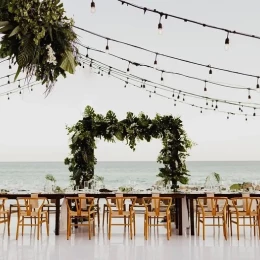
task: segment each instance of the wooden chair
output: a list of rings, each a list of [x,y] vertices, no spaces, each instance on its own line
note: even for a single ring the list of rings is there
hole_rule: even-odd
[[[8,227],[8,236],[10,236],[10,213],[9,211],[5,209],[5,201],[9,199],[5,198],[0,198],[0,223],[7,223]]]
[[[47,199],[42,197],[33,197],[35,198],[29,197],[18,197],[17,200],[18,212],[17,227],[16,236],[16,240],[18,239],[19,233],[19,227],[22,226],[22,236],[24,233],[24,227],[27,226],[36,226],[37,228],[37,240],[39,240],[40,233],[40,229],[41,229],[43,223],[47,223],[46,224],[47,235],[50,236],[49,235],[48,212],[43,210],[43,206]],[[30,223],[26,225],[25,221],[26,219],[30,219]],[[35,219],[34,224],[32,223],[32,219]]]
[[[238,198],[233,198],[231,199],[233,206],[233,208],[229,211],[229,215],[231,226],[230,224],[231,230],[231,236],[232,234],[232,223],[236,225],[237,227],[237,239],[239,240],[240,233],[239,228],[241,226],[249,226],[251,229],[253,226],[254,232],[254,237],[256,234],[256,227],[258,227],[259,240],[260,238],[259,212],[260,198],[258,197],[236,197]],[[242,210],[241,207],[238,206],[242,204]],[[241,220],[242,218],[243,222],[241,224]]]
[[[127,197],[119,196],[117,197],[110,197],[106,198],[107,202],[108,210],[108,238],[110,241],[111,235],[111,227],[114,226],[120,226],[129,227],[130,229],[130,238],[132,239],[134,233],[135,236],[135,229],[136,231],[135,224],[135,213],[133,209],[134,206],[137,198],[135,197]],[[124,219],[124,223],[123,224],[119,223],[112,223],[112,218],[117,219]],[[126,206],[125,206],[127,201],[132,204],[132,205],[127,212],[126,210]],[[115,201],[115,207],[112,206],[114,206],[113,201]]]
[[[67,239],[69,239],[71,235],[71,229],[74,225],[75,227],[82,226],[87,226],[88,228],[89,235],[89,239],[91,239],[91,233],[92,231],[94,236],[95,234],[95,218],[94,201],[94,197],[86,197],[84,196],[80,197],[68,197],[66,198],[67,204]],[[84,223],[86,222],[86,219],[88,223]]]
[[[200,223],[202,224],[203,228],[203,240],[205,240],[205,227],[208,226],[218,227],[222,226],[223,228],[223,233],[226,240],[228,235],[227,232],[227,211],[228,199],[225,197],[200,197],[198,198],[197,199],[198,209],[197,216],[198,222],[197,231],[198,237],[200,234]],[[206,223],[206,220],[210,220],[208,219],[212,219],[214,223]],[[205,208],[205,203],[204,205],[205,198],[206,200],[207,208]],[[218,221],[217,225],[215,222],[216,218]],[[221,224],[220,220],[221,218],[222,222]]]
[[[152,196],[154,197],[144,197],[143,199],[143,203],[145,207],[144,222],[144,234],[146,241],[148,238],[149,227],[154,226],[165,226],[165,223],[162,223],[157,220],[161,219],[166,220],[167,237],[168,241],[171,235],[171,217],[170,208],[172,204],[172,198],[170,197],[158,197]],[[151,219],[154,219],[153,225]]]

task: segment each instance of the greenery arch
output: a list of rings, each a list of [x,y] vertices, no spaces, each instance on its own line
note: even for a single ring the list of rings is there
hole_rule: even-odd
[[[185,160],[188,154],[188,150],[192,147],[192,143],[188,138],[180,118],[174,118],[170,115],[164,116],[157,114],[155,118],[151,119],[146,115],[141,113],[136,117],[132,112],[128,112],[126,118],[120,121],[117,118],[114,112],[108,111],[106,115],[96,114],[92,107],[86,106],[84,113],[84,117],[71,127],[67,127],[68,133],[71,137],[71,142],[69,146],[71,151],[71,155],[65,159],[64,163],[69,166],[69,171],[72,172],[71,179],[76,181],[76,185],[83,187],[83,182],[93,178],[94,174],[94,167],[97,161],[94,155],[94,150],[96,147],[95,138],[102,138],[109,142],[115,142],[116,140],[125,141],[133,151],[138,141],[145,140],[149,142],[154,138],[162,140],[163,147],[159,154],[157,161],[164,165],[159,170],[158,176],[162,177],[166,181],[172,181],[172,189],[176,189],[178,181],[184,184],[188,182],[188,171],[186,167]]]

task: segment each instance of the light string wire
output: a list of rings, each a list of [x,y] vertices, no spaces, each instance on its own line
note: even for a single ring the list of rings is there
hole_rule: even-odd
[[[229,101],[221,99],[217,99],[200,95],[199,95],[185,91],[175,88],[173,88],[163,84],[156,83],[147,79],[143,78],[137,76],[132,74],[128,75],[123,71],[96,60],[91,58],[86,58],[82,53],[81,56],[84,63],[84,60],[88,61],[91,64],[96,63],[97,65],[98,66],[104,70],[105,67],[106,71],[104,72],[110,72],[116,73],[126,78],[125,82],[129,82],[130,79],[136,82],[141,83],[145,85],[150,86],[154,88],[162,89],[169,92],[173,92],[181,94],[186,94],[184,95],[189,96],[208,101],[209,100],[226,104],[233,105],[241,107],[241,105],[248,108],[255,109],[260,109],[260,104],[255,103],[251,103],[234,101]]]
[[[176,106],[176,103],[180,103],[194,107],[200,109],[202,114],[202,110],[214,111],[215,112],[223,113],[227,114],[227,118],[229,119],[229,116],[232,115],[245,116],[247,121],[247,117],[259,117],[260,115],[259,115],[254,112],[254,114],[242,113],[244,112],[238,113],[232,112],[216,109],[211,108],[203,106],[196,105],[194,104],[179,100],[180,99],[174,99],[171,97],[166,96],[157,92],[155,93],[154,94],[152,90],[145,89],[129,81],[128,83],[127,81],[127,85],[133,86],[139,89],[141,89],[149,93],[151,98],[151,94],[170,100],[172,100],[175,102],[174,106]],[[92,58],[92,62],[91,60],[87,60],[86,63],[87,64],[89,65],[92,64],[92,68],[98,70],[98,72],[93,72],[96,74],[100,75],[100,71],[101,67],[97,64],[94,63]],[[109,75],[112,77],[126,83],[125,78],[120,78],[121,74],[120,76],[114,75],[114,71]],[[104,71],[108,68],[102,67],[103,71]],[[255,107],[254,110],[255,112]]]
[[[258,91],[255,89],[250,88],[246,87],[237,87],[233,85],[225,83],[221,83],[196,77],[192,76],[182,73],[171,71],[167,71],[169,70],[155,68],[150,65],[133,61],[130,60],[114,54],[108,53],[99,49],[94,48],[89,46],[87,46],[81,43],[76,43],[80,46],[88,50],[105,54],[107,54],[117,59],[119,59],[137,67],[146,67],[150,69],[153,69],[161,73],[166,74],[170,74],[179,76],[198,81],[213,85],[222,87],[226,88],[242,90]]]
[[[252,34],[241,32],[235,30],[231,30],[226,28],[221,27],[200,22],[190,19],[183,17],[178,16],[160,11],[158,11],[155,9],[144,7],[131,3],[127,1],[120,0],[116,0],[119,2],[123,5],[125,4],[134,8],[144,11],[144,15],[147,12],[158,14],[160,17],[164,16],[166,20],[168,17],[172,18],[193,24],[198,25],[203,27],[221,31],[225,32],[229,34],[233,34],[251,38],[258,39],[259,41],[260,37],[260,36]]]
[[[137,49],[150,53],[152,53],[154,55],[165,57],[171,59],[178,60],[178,61],[194,65],[207,68],[209,69],[221,71],[225,72],[239,75],[254,78],[258,79],[256,80],[258,81],[260,77],[259,75],[257,75],[241,72],[233,70],[226,69],[209,65],[204,64],[188,60],[165,54],[147,49],[143,47],[142,47],[118,40],[104,36],[102,35],[74,25],[74,28],[87,33],[95,36],[101,38],[105,39],[107,41],[111,41]]]
[[[6,96],[6,95],[8,96],[16,93],[17,92],[21,91],[22,90],[27,89],[31,87],[31,88],[37,85],[41,84],[41,82],[37,81],[35,81],[31,83],[25,85],[20,88],[19,87],[15,88],[12,89],[4,92],[0,93],[0,96]]]

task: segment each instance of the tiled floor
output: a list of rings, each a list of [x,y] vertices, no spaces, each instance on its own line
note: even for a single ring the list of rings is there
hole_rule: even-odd
[[[128,233],[124,234],[124,227],[112,227],[112,236],[110,242],[107,238],[106,228],[97,228],[96,236],[88,241],[87,230],[79,228],[76,232],[74,231],[70,240],[67,240],[64,232],[59,236],[55,236],[53,232],[54,226],[54,218],[52,217],[50,221],[50,228],[51,232],[48,238],[44,227],[41,239],[37,241],[34,229],[26,228],[24,236],[20,236],[17,242],[15,239],[16,218],[12,218],[11,234],[10,239],[7,235],[7,231],[3,236],[4,224],[0,224],[0,260],[65,260],[69,259],[74,260],[79,260],[83,259],[92,260],[131,260],[135,259],[146,260],[174,259],[183,260],[196,259],[201,260],[205,259],[210,260],[215,260],[244,259],[249,260],[260,259],[260,240],[249,233],[242,234],[239,242],[235,235],[226,242],[223,238],[221,231],[219,235],[217,228],[214,236],[212,227],[207,229],[207,236],[204,242],[201,237],[185,235],[186,236],[180,236],[173,234],[168,242],[166,238],[166,229],[160,226],[158,234],[153,228],[148,241],[145,241],[143,235],[143,218],[137,217],[137,233],[135,238],[131,241],[128,236]]]

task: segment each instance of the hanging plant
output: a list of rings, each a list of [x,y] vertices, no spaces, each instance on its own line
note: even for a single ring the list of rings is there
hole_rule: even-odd
[[[0,0],[0,34],[3,34],[0,44],[0,58],[10,58],[10,63],[19,65],[15,78],[16,80],[21,71],[25,71],[28,81],[34,75],[37,80],[43,82],[50,91],[60,75],[66,77],[66,72],[73,74],[78,63],[78,51],[75,45],[77,40],[77,36],[73,29],[74,21],[66,17],[64,8],[62,3],[58,0]]]

